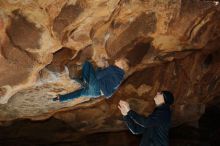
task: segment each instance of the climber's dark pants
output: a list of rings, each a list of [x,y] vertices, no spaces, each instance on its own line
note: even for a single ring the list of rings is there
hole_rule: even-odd
[[[86,61],[83,65],[82,72],[82,79],[85,84],[86,85],[82,88],[73,92],[64,95],[60,95],[59,101],[65,101],[69,100],[83,96],[84,97],[97,97],[101,96],[100,87],[99,83],[96,78],[95,71],[92,64],[90,62]]]

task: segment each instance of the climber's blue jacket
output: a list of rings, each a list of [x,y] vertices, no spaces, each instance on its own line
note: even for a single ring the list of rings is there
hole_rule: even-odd
[[[125,74],[123,70],[115,66],[112,65],[108,67],[103,69],[97,69],[96,73],[96,77],[100,85],[100,88],[103,93],[107,99],[108,98],[111,97],[116,90],[118,88],[124,77],[124,73]]]

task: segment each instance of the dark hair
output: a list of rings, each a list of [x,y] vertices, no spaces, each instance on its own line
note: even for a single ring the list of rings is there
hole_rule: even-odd
[[[161,94],[162,92],[165,102],[165,104],[172,105],[174,102],[174,98],[173,94],[169,91],[162,91]]]

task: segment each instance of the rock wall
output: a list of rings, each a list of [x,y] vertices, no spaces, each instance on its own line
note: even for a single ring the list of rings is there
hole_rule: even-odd
[[[63,121],[78,132],[87,133],[118,131],[126,129],[117,106],[119,99],[129,100],[132,108],[140,113],[147,115],[154,109],[153,98],[157,91],[164,90],[171,90],[175,96],[175,103],[173,107],[173,125],[197,121],[204,112],[207,103],[220,94],[220,4],[216,1],[184,0],[67,0],[0,0],[0,112],[0,121],[2,125],[8,125],[12,121],[18,119],[45,120],[51,117]],[[117,59],[124,57],[128,59],[131,68],[126,72],[126,77],[123,83],[113,97],[107,100],[103,97],[91,100],[83,97],[66,103],[51,102],[51,98],[58,94],[70,92],[80,87],[71,78],[79,74],[82,63],[86,60],[90,60],[96,67],[102,64],[105,59],[111,64]]]

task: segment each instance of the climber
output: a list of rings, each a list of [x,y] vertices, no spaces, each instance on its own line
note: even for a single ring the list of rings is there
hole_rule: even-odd
[[[148,116],[147,117],[137,114],[135,111],[131,110],[128,102],[121,100],[120,101],[118,107],[120,110],[123,116],[123,118],[126,124],[130,131],[134,134],[142,134],[142,138],[141,141],[140,146],[167,146],[169,145],[168,140],[168,136],[169,130],[171,126],[171,114],[170,105],[172,105],[174,101],[174,99],[172,93],[168,91],[161,91],[163,92],[158,92],[156,96],[154,97],[154,101],[156,105],[156,107],[152,113]]]
[[[101,68],[96,69],[98,70],[94,70],[93,66],[90,62],[86,61],[83,65],[82,70],[82,78],[80,79],[74,79],[81,84],[81,88],[77,90],[67,94],[63,95],[58,95],[57,97],[53,98],[53,102],[58,100],[62,102],[71,100],[80,97],[89,97],[93,98],[98,97],[104,95],[107,99],[111,97],[117,89],[121,83],[124,77],[125,71],[128,70],[128,62],[126,58],[122,58],[115,61],[115,65],[111,65],[107,67]]]

